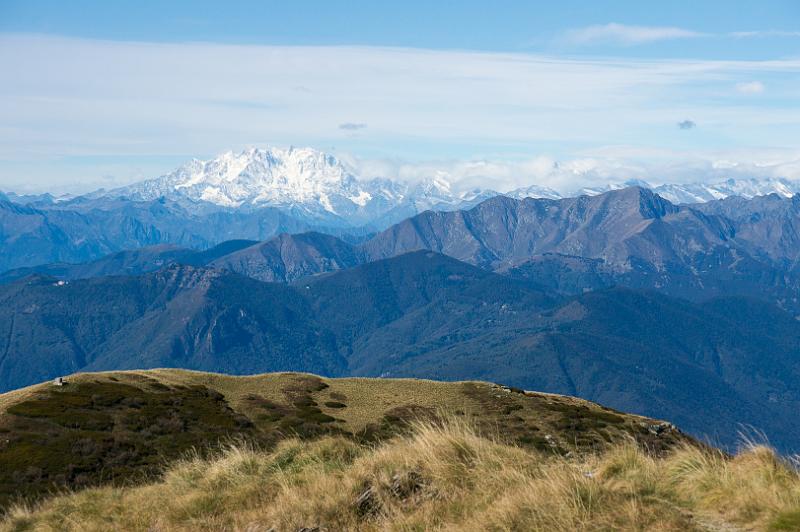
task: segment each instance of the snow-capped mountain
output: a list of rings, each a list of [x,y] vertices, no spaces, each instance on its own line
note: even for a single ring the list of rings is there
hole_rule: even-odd
[[[566,194],[562,194],[552,189],[535,185],[504,193],[504,195],[518,199],[527,198],[543,198],[556,199],[584,195],[593,196],[614,190],[635,186],[652,190],[664,198],[675,204],[684,204],[701,203],[736,196],[749,199],[758,196],[765,196],[771,194],[777,194],[783,197],[791,197],[800,192],[800,182],[781,178],[750,178],[746,179],[729,179],[719,182],[709,183],[667,184],[654,186],[642,180],[630,180],[593,187],[584,187]]]
[[[535,185],[531,185],[525,187],[519,188],[503,194],[503,195],[517,199],[531,198],[538,199],[561,199],[563,196],[559,193],[551,188]]]
[[[209,161],[193,160],[169,174],[112,191],[110,195],[126,197],[137,200],[152,200],[162,197],[170,199],[210,203],[225,208],[277,207],[298,214],[331,221],[337,219],[352,224],[363,224],[379,219],[392,212],[402,212],[409,216],[428,209],[444,210],[457,209],[470,204],[476,199],[494,196],[496,192],[475,190],[462,194],[454,192],[450,183],[443,174],[415,184],[411,184],[382,178],[360,179],[334,156],[309,148],[276,148],[262,149],[252,148],[239,153],[227,152]]]
[[[207,202],[226,207],[239,207],[250,205],[296,206],[301,205],[319,207],[333,214],[343,214],[366,205],[373,199],[366,183],[362,183],[333,156],[309,148],[269,149],[252,148],[239,153],[227,152],[209,161],[193,160],[167,175],[123,188],[117,191],[134,199],[151,200],[160,197],[178,197]],[[385,191],[390,195],[397,191]]]
[[[89,195],[94,198],[110,196],[149,201],[163,197],[192,206],[250,210],[262,207],[272,207],[288,213],[296,218],[325,226],[369,226],[379,229],[425,210],[445,211],[467,208],[501,193],[486,188],[458,189],[451,175],[441,171],[420,182],[412,183],[384,178],[363,178],[334,156],[309,148],[251,148],[240,153],[228,152],[208,161],[193,160],[166,175],[108,192],[103,191]],[[595,195],[612,190],[633,186],[651,189],[673,203],[699,203],[732,196],[751,197],[773,193],[788,197],[800,191],[800,182],[776,178],[729,180],[714,183],[668,184],[653,186],[642,180],[620,181],[564,192],[533,184],[502,194],[514,198],[541,198],[556,199],[581,195]]]
[[[738,196],[746,198],[769,195],[774,193],[784,197],[790,197],[800,191],[800,182],[778,178],[767,178],[761,179],[751,178],[749,179],[730,179],[716,183],[706,184],[699,183],[679,185],[671,184],[665,184],[653,188],[654,191],[664,198],[674,203],[701,203],[733,196]]]

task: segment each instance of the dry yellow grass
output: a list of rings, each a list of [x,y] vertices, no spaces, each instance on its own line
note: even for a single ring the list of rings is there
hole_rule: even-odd
[[[347,439],[332,436],[308,443],[287,439],[269,453],[234,445],[210,460],[192,456],[172,465],[160,482],[138,487],[93,489],[54,497],[33,508],[14,507],[0,525],[1,530],[201,530],[294,531],[305,528],[325,530],[539,530],[546,531],[609,530],[797,530],[800,525],[800,478],[794,469],[765,447],[753,447],[732,458],[711,450],[686,445],[659,459],[646,455],[633,444],[620,444],[598,455],[564,458],[521,449],[480,435],[462,420],[451,420],[441,425],[417,424],[411,433],[374,447],[358,445]]]
[[[379,422],[386,411],[394,407],[412,404],[425,408],[453,410],[457,407],[475,407],[463,394],[463,384],[420,379],[337,378],[339,379],[321,379],[332,387],[316,395],[322,404],[333,393],[345,394],[349,408],[335,411],[336,416],[344,421],[349,430],[357,432],[369,424]],[[254,407],[245,399],[255,394],[269,400],[281,403],[286,401],[284,390],[306,376],[320,378],[312,375],[292,372],[239,376],[178,369],[139,370],[85,373],[67,376],[67,382],[74,384],[112,378],[121,383],[136,384],[143,379],[154,379],[165,385],[201,385],[222,393],[233,408],[245,414],[251,414]],[[8,407],[52,388],[50,381],[0,395],[0,424]],[[562,401],[569,400],[560,396],[553,396]]]
[[[559,445],[567,450],[586,446],[586,442],[575,442],[573,433],[558,424],[566,417],[576,417],[573,408],[586,409],[578,417],[594,417],[609,414],[602,406],[572,397],[529,391],[526,395],[506,393],[495,385],[483,382],[445,382],[421,379],[325,378],[307,374],[287,372],[244,376],[236,376],[178,369],[152,369],[74,374],[67,377],[70,391],[82,383],[109,382],[145,387],[152,381],[168,386],[203,386],[220,393],[234,410],[250,418],[257,426],[261,425],[259,418],[263,411],[259,405],[247,399],[257,396],[279,404],[287,404],[286,390],[307,378],[326,383],[327,389],[310,393],[322,412],[339,419],[339,427],[356,435],[371,425],[379,425],[393,409],[413,407],[422,411],[462,412],[480,419],[485,426],[493,425],[509,434],[512,430],[508,417],[517,419],[516,433],[530,435],[530,428],[536,428],[541,435],[550,434]],[[11,406],[53,391],[52,383],[47,382],[0,395],[0,428],[12,422],[6,410]],[[612,442],[624,433],[629,433],[656,421],[645,417],[619,412],[625,423],[602,423],[604,435],[598,435],[595,426],[586,427],[584,431]],[[346,408],[331,408],[325,405],[331,401],[346,403]]]
[[[269,449],[285,438],[316,439],[325,436],[340,436],[361,445],[374,444],[405,432],[409,421],[447,418],[468,419],[478,434],[501,436],[504,443],[556,455],[597,453],[627,438],[658,454],[692,439],[666,423],[639,416],[621,413],[575,398],[532,392],[481,382],[440,382],[411,379],[329,379],[301,373],[282,373],[247,376],[231,376],[172,369],[142,370],[69,375],[67,386],[55,387],[48,383],[0,396],[0,511],[2,515],[12,503],[23,501],[32,504],[50,495],[53,489],[81,489],[104,486],[125,486],[155,479],[164,466],[195,447],[207,456],[225,442],[245,440]]]

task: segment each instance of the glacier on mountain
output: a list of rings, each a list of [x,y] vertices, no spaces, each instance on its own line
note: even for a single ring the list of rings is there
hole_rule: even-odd
[[[751,197],[775,193],[788,198],[800,191],[800,183],[788,179],[770,178],[729,179],[713,183],[667,184],[653,186],[641,179],[606,183],[599,186],[563,192],[535,184],[504,192],[478,187],[460,191],[449,174],[441,170],[420,182],[409,182],[381,177],[364,178],[332,155],[310,148],[285,148],[251,148],[238,153],[230,151],[208,161],[193,159],[169,174],[110,191],[94,193],[93,197],[104,195],[147,201],[163,198],[230,209],[278,208],[294,215],[336,225],[372,225],[382,227],[426,210],[453,210],[467,208],[491,197],[501,194],[517,199],[530,198],[556,199],[580,195],[595,195],[611,190],[632,186],[648,188],[675,204],[700,203],[732,196]]]
[[[286,209],[310,216],[363,224],[389,216],[397,219],[429,209],[441,210],[462,208],[478,200],[498,194],[481,190],[460,194],[451,190],[451,184],[441,175],[414,184],[382,178],[360,179],[334,156],[309,148],[291,148],[247,149],[239,153],[227,152],[209,161],[193,160],[166,175],[110,191],[109,195],[126,197],[135,200],[148,201],[163,197],[168,199],[204,202],[227,208],[254,208],[268,206]]]

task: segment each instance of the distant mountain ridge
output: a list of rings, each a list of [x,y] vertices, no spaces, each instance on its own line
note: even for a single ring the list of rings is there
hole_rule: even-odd
[[[796,296],[800,283],[796,265],[800,247],[800,200],[770,196],[748,200],[737,198],[695,206],[676,206],[648,189],[632,187],[602,194],[561,200],[493,198],[465,211],[423,213],[393,226],[363,243],[366,254],[373,259],[389,257],[417,249],[429,249],[481,267],[527,279],[559,292],[572,293],[618,285],[657,290],[670,295],[697,300],[723,295],[737,294],[769,299],[800,315]],[[781,219],[763,212],[781,212]]]
[[[203,250],[232,239],[264,240],[284,232],[296,233],[314,229],[337,233],[335,228],[308,224],[275,208],[265,207],[248,212],[233,210],[192,210],[179,203],[161,198],[157,200],[137,202],[115,198],[96,199],[77,198],[51,205],[30,204],[26,205],[0,200],[0,271],[60,262],[75,263],[95,260],[111,253],[156,245],[167,244]]]
[[[121,252],[84,265],[57,264],[9,271],[0,276],[3,283],[37,272],[66,280],[101,275],[143,273],[174,263],[221,268],[264,281],[290,282],[312,275],[339,270],[417,250],[432,250],[483,268],[528,280],[554,291],[567,294],[619,285],[635,288],[654,289],[670,295],[697,300],[732,294],[765,297],[800,315],[800,304],[794,294],[800,287],[800,199],[774,195],[750,199],[734,198],[690,206],[675,205],[649,190],[633,186],[596,195],[565,199],[514,199],[503,196],[491,198],[470,209],[444,212],[425,211],[357,243],[319,232],[284,234],[257,243],[239,241],[203,253],[160,247]]]
[[[739,197],[747,199],[774,194],[782,197],[789,198],[800,192],[800,182],[782,178],[751,178],[747,179],[728,179],[723,181],[711,183],[693,183],[681,185],[677,184],[665,184],[653,187],[653,191],[674,203],[686,204],[703,203],[733,197]]]
[[[447,172],[437,172],[428,178],[415,183],[378,177],[363,177],[333,156],[310,148],[252,148],[239,153],[228,152],[208,161],[193,160],[167,175],[113,190],[100,190],[80,196],[22,195],[11,193],[0,195],[0,271],[60,262],[71,263],[92,261],[111,253],[164,244],[205,250],[230,239],[267,240],[282,233],[323,232],[354,242],[426,211],[447,212],[466,210],[494,197],[562,200],[583,195],[595,196],[633,186],[651,190],[675,204],[718,201],[731,196],[750,199],[772,194],[787,198],[799,190],[798,182],[781,179],[753,179],[729,180],[712,184],[662,185],[654,187],[643,181],[630,181],[586,188],[567,194],[537,184],[502,193],[487,188],[473,187],[463,191]]]
[[[728,179],[705,183],[700,182],[679,184],[675,183],[667,183],[653,186],[646,181],[637,179],[608,184],[603,186],[582,188],[569,194],[563,195],[556,194],[555,199],[581,195],[596,195],[615,190],[632,187],[638,187],[648,189],[675,204],[699,204],[732,197],[737,197],[748,199],[775,194],[785,198],[790,198],[800,192],[800,181],[781,178],[765,177],[767,178],[750,178]],[[520,199],[525,196],[518,191],[513,191],[505,195]],[[526,197],[551,197],[546,190],[539,195],[535,194]]]
[[[449,210],[465,208],[492,196],[503,195],[517,199],[532,198],[561,199],[583,195],[594,195],[631,186],[647,187],[675,204],[701,203],[733,196],[748,198],[772,194],[790,197],[800,191],[800,182],[775,177],[731,179],[706,183],[668,183],[654,186],[640,179],[610,182],[602,185],[561,191],[537,184],[530,184],[505,192],[479,187],[462,190],[451,176],[441,170],[417,183],[383,177],[363,176],[330,154],[311,148],[269,148],[249,148],[239,153],[229,151],[209,160],[194,159],[165,175],[112,190],[101,190],[81,196],[21,195],[10,193],[3,199],[41,207],[80,199],[125,198],[135,201],[151,201],[164,198],[183,203],[184,207],[200,209],[202,205],[230,209],[250,209],[270,206],[298,218],[337,225],[381,227],[426,210]]]
[[[208,161],[193,160],[166,175],[94,196],[126,197],[138,201],[150,201],[163,197],[176,201],[185,200],[208,203],[227,208],[249,209],[266,206],[282,209],[295,216],[352,226],[380,224],[383,219],[394,221],[425,210],[463,207],[480,198],[484,191],[460,193],[452,192],[449,182],[436,177],[414,184],[382,178],[361,178],[332,155],[309,148],[249,148],[239,153],[228,152]]]
[[[185,198],[233,208],[263,205],[304,210],[311,214],[327,213],[342,217],[352,224],[365,223],[378,219],[395,209],[413,206],[417,211],[462,208],[475,200],[502,194],[516,199],[533,198],[560,199],[582,195],[595,195],[612,190],[634,186],[650,189],[675,204],[701,203],[733,196],[748,198],[773,194],[790,197],[800,191],[800,182],[779,178],[758,178],[730,179],[709,183],[663,184],[654,186],[642,180],[615,182],[597,187],[582,188],[564,193],[538,184],[531,184],[506,192],[479,188],[457,193],[451,180],[441,172],[415,185],[395,180],[357,175],[332,155],[310,148],[293,148],[250,148],[239,153],[227,152],[207,161],[195,159],[166,175],[111,191],[106,194],[127,196],[133,199],[148,201],[163,197],[174,199]]]
[[[634,186],[650,189],[675,204],[703,203],[733,196],[747,198],[776,194],[789,198],[800,191],[800,181],[771,177],[732,178],[711,182],[669,183],[654,185],[640,179],[613,181],[602,185],[560,191],[538,184],[530,184],[508,191],[498,191],[487,188],[459,189],[451,176],[440,171],[416,184],[384,177],[362,176],[330,154],[311,148],[269,148],[249,148],[239,153],[229,151],[207,161],[194,159],[168,174],[109,191],[99,191],[88,196],[123,196],[140,201],[149,201],[164,197],[175,200],[187,199],[229,208],[276,207],[311,216],[335,216],[352,225],[374,224],[388,215],[392,222],[400,219],[391,212],[399,212],[409,216],[425,210],[446,210],[466,207],[493,196],[503,195],[517,199],[532,198],[561,199],[583,195],[595,195],[614,190]],[[55,201],[51,195],[17,197],[24,201]]]

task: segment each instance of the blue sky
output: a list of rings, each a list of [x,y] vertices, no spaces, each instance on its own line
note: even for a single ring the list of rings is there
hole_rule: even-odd
[[[557,2],[485,1],[434,2],[426,1],[383,2],[356,0],[346,2],[326,1],[254,1],[242,2],[196,1],[82,2],[6,0],[0,4],[0,31],[55,34],[100,39],[165,42],[199,41],[244,44],[311,45],[357,45],[498,51],[567,52],[577,54],[618,53],[618,47],[604,43],[589,49],[559,41],[562,34],[572,29],[615,22],[622,25],[683,28],[716,37],[704,38],[699,50],[697,40],[681,39],[656,41],[645,47],[629,47],[623,55],[746,59],[769,58],[798,49],[798,41],[776,35],[749,40],[724,38],[728,33],[752,31],[800,32],[800,3],[794,0],[752,2],[710,1],[608,1],[562,0]]]
[[[117,185],[165,173],[187,159],[255,145],[309,145],[335,153],[363,172],[415,179],[437,171],[474,182],[484,179],[499,188],[537,182],[558,188],[616,178],[683,181],[736,176],[800,176],[800,2],[576,2],[254,2],[21,2],[4,0],[0,12],[0,188],[24,190],[80,190]]]

